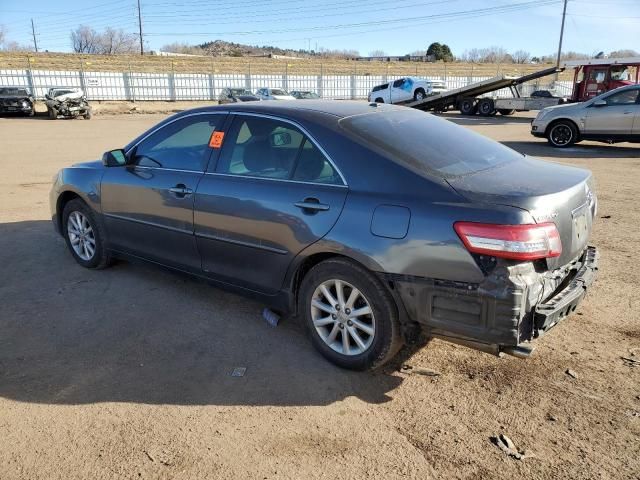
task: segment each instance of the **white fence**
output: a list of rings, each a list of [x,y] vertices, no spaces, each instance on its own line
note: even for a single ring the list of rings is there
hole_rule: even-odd
[[[245,88],[252,91],[262,87],[281,88],[287,90],[307,90],[317,92],[322,98],[333,99],[355,99],[366,98],[372,87],[402,77],[389,75],[272,75],[246,74],[190,74],[168,73],[104,72],[72,71],[27,70],[0,70],[0,86],[25,86],[38,98],[43,98],[49,87],[79,87],[85,90],[88,100],[120,100],[129,101],[158,100],[167,101],[190,100],[216,100],[222,89],[226,87]],[[426,77],[427,79],[444,81],[449,89],[459,88],[491,77]],[[520,92],[525,97],[538,88],[549,88],[549,85],[533,82],[520,86]],[[570,93],[570,82],[555,82],[556,89]],[[511,97],[510,89],[503,89],[488,95],[495,97]]]

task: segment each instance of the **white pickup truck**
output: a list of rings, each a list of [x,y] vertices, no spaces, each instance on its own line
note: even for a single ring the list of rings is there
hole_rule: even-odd
[[[379,103],[399,103],[417,100],[422,100],[427,97],[433,95],[443,92],[447,90],[445,82],[440,81],[426,80],[413,77],[404,77],[391,82],[375,86],[369,94],[368,101]]]

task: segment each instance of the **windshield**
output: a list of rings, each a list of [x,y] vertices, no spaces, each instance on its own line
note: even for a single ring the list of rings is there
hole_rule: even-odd
[[[319,98],[319,95],[313,92],[307,92],[300,92],[299,95],[301,98],[308,99],[315,99]]]
[[[289,95],[286,91],[279,89],[271,89],[271,94],[273,95],[277,95],[282,96]]]
[[[384,151],[389,158],[420,174],[424,173],[446,177],[465,175],[492,168],[505,163],[520,160],[523,155],[481,135],[447,121],[417,110],[406,108],[401,110],[383,111],[343,118],[339,123],[341,127],[359,137],[367,143]]]
[[[230,93],[233,95],[253,95],[251,92],[245,89],[237,88],[239,89],[230,89]]]
[[[27,90],[18,88],[13,88],[9,87],[11,88],[0,88],[0,95],[5,95],[24,96],[28,96]]]

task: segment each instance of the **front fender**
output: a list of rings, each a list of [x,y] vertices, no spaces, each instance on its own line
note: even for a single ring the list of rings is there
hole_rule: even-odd
[[[100,190],[101,181],[104,169],[93,168],[86,166],[77,166],[63,169],[59,172],[55,180],[50,193],[50,209],[54,225],[59,232],[61,229],[61,214],[67,201],[73,198],[80,198],[97,213],[102,214]]]

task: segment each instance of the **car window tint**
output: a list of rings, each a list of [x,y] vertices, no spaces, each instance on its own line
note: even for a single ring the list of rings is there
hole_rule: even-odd
[[[519,153],[481,135],[438,118],[424,112],[408,108],[351,116],[340,120],[339,125],[362,141],[369,148],[374,147],[387,157],[419,174],[429,174],[444,177],[450,177],[469,174],[495,167],[508,162],[519,161],[523,157]]]
[[[304,138],[301,132],[294,127],[287,123],[276,120],[257,117],[237,117],[226,137],[223,149],[216,171],[220,173],[282,179],[288,179],[291,175],[295,160]]]
[[[210,115],[202,116],[198,115],[184,118],[168,124],[142,141],[135,149],[134,164],[141,166],[198,171],[203,171],[208,157],[209,150],[208,146],[212,133],[216,128],[221,129],[224,115]]]
[[[340,177],[332,165],[318,148],[309,140],[305,139],[303,146],[299,154],[296,167],[292,179],[299,181],[332,184],[342,184]]]
[[[639,90],[635,89],[631,89],[611,95],[605,99],[608,105],[613,105],[611,106],[620,105],[628,105],[635,104],[638,97]]]
[[[398,88],[402,86],[404,84],[405,80],[403,79],[399,79],[393,82],[393,86],[394,88]]]

